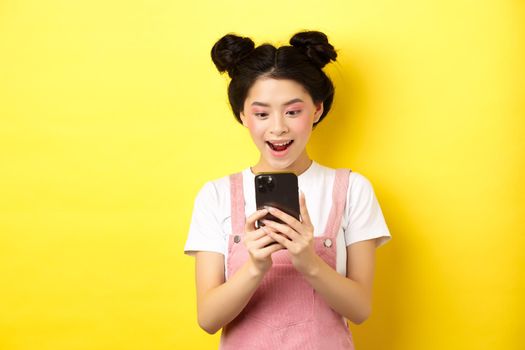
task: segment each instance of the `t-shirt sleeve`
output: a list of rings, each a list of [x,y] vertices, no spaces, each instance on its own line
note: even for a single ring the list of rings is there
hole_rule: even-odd
[[[218,217],[220,215],[218,195],[216,187],[211,182],[207,182],[198,193],[195,199],[189,231],[186,243],[184,249],[185,254],[192,255],[197,251],[210,251],[225,254],[226,250],[226,244],[225,235],[222,231],[220,221]]]
[[[373,189],[371,182],[365,177],[358,173],[351,173],[351,186],[348,192],[346,214],[345,240],[347,246],[360,241],[372,239],[376,239],[376,247],[382,246],[391,239],[391,235],[387,226],[381,209]]]

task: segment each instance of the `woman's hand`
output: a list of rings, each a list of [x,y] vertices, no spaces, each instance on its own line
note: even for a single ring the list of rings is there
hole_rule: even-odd
[[[257,211],[246,219],[245,232],[243,242],[249,254],[251,265],[250,271],[257,275],[264,274],[271,268],[272,264],[271,254],[279,250],[285,248],[280,244],[275,242],[275,240],[268,234],[274,231],[270,228],[262,227],[258,229],[254,226],[256,221],[263,218],[268,212],[267,208]]]
[[[300,211],[302,222],[298,221],[293,217],[275,208],[268,208],[269,213],[282,220],[285,224],[281,224],[270,220],[263,220],[265,227],[269,228],[268,235],[270,237],[288,250],[291,256],[292,263],[297,270],[303,274],[313,274],[318,267],[318,258],[314,248],[314,228],[311,222],[306,205],[304,193],[300,193]]]

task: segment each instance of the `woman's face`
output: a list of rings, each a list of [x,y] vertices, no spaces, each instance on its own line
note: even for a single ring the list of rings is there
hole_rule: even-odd
[[[254,172],[273,171],[291,171],[299,174],[306,170],[310,164],[310,160],[306,152],[306,146],[312,131],[313,124],[318,121],[323,111],[322,103],[315,105],[309,93],[304,89],[302,85],[292,80],[265,78],[261,78],[256,81],[249,91],[245,101],[243,111],[239,114],[244,125],[249,129],[251,136],[260,153],[259,163],[253,168]]]

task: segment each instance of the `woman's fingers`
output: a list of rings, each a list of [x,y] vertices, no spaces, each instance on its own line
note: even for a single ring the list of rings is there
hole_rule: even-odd
[[[272,232],[271,231],[268,235],[276,242],[280,245],[287,249],[289,248],[292,243],[289,239],[282,235],[278,233]]]
[[[264,233],[264,236],[256,240],[251,242],[250,246],[253,248],[258,249],[260,249],[268,245],[269,244],[275,243],[275,241],[271,236],[266,233]]]
[[[261,249],[262,253],[266,255],[266,254],[270,255],[273,254],[273,253],[285,248],[284,246],[278,243],[273,243]],[[273,239],[272,240],[273,242]]]
[[[284,212],[276,208],[270,207],[269,206],[268,210],[270,214],[281,220],[296,231],[300,232],[301,228],[301,224],[298,220]]]
[[[247,232],[245,233],[244,238],[245,241],[255,241],[261,238],[262,237],[266,236],[266,232],[264,231],[262,227],[261,228],[254,230],[256,231]]]
[[[257,220],[261,219],[268,213],[268,209],[260,209],[262,210],[258,210],[247,218],[246,221],[245,228],[245,232],[248,232],[256,230],[255,223]]]
[[[290,226],[278,223],[274,221],[268,220],[263,220],[263,223],[268,227],[274,230],[285,235],[291,240],[295,241],[299,239],[300,239],[301,235],[293,229]]]
[[[248,232],[244,235],[243,239],[245,246],[249,249],[259,249],[267,245],[275,242],[267,233],[273,229],[264,226],[252,232]]]

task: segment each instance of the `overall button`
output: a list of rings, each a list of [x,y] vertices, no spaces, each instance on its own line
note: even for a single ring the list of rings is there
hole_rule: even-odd
[[[234,239],[234,243],[238,243],[242,240],[241,239],[239,235],[235,235],[233,241]]]
[[[328,248],[330,248],[331,247],[333,243],[331,239],[329,238],[328,238],[324,240],[324,246]]]

